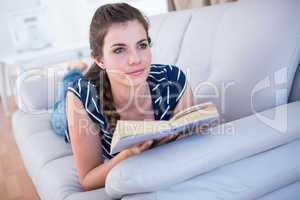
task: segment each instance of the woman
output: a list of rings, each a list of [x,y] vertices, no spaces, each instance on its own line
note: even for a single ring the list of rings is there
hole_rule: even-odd
[[[131,120],[168,120],[176,113],[195,104],[192,91],[188,84],[184,73],[177,66],[151,64],[151,41],[148,34],[148,22],[139,10],[124,3],[102,5],[94,14],[90,27],[90,40],[91,54],[95,62],[84,77],[77,80],[68,88],[67,97],[67,113],[69,138],[72,148],[81,185],[87,191],[105,186],[105,179],[110,170],[119,162],[131,156],[139,154],[152,146],[153,141],[148,141],[122,151],[114,155],[109,155],[111,138],[118,119]],[[158,142],[158,144],[167,143],[175,138],[165,137]]]

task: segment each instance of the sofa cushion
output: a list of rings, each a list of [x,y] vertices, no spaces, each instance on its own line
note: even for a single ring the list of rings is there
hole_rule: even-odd
[[[186,29],[184,37],[182,41],[181,47],[176,64],[184,69],[190,80],[192,88],[196,90],[197,84],[207,80],[211,76],[212,70],[211,61],[212,57],[211,56],[215,43],[214,43],[218,28],[221,22],[224,15],[235,3],[227,3],[216,6],[210,7],[201,8],[201,12],[194,11],[191,15],[190,22]]]
[[[191,21],[186,31],[176,65],[181,67],[190,73],[194,93],[199,103],[209,101],[216,103],[225,121],[230,121],[239,118],[286,103],[290,92],[295,72],[300,59],[300,15],[299,9],[300,5],[300,1],[296,0],[252,0],[204,8],[199,12],[193,13]]]
[[[90,200],[96,199],[107,200],[111,199],[105,192],[104,188],[100,189],[94,190],[90,192],[84,192],[79,182],[79,180],[75,166],[75,162],[72,156],[66,156],[55,160],[47,164],[39,171],[39,175],[38,180],[36,185],[39,189],[41,197],[41,199],[86,199]]]
[[[107,195],[104,188],[103,188],[101,189],[100,189],[84,192],[75,193],[66,198],[65,200],[86,200],[84,199],[93,200],[112,200],[112,198]]]
[[[13,113],[12,119],[12,123],[14,132],[15,139],[18,144],[24,142],[22,141],[26,139],[29,137],[34,134],[37,134],[44,131],[51,130],[50,118],[50,114],[46,112],[38,114],[32,114],[26,113],[20,110],[17,110],[17,111]]]
[[[149,33],[151,38],[153,42],[152,51],[152,63],[157,63],[172,64],[176,63],[177,58],[180,51],[182,40],[185,34],[185,32],[191,18],[192,10],[187,10],[185,11],[173,12],[156,16],[152,16],[150,19],[150,28]]]
[[[70,144],[65,143],[64,139],[54,133],[50,126],[50,114],[46,112],[42,114],[29,114],[19,110],[14,113],[12,119],[14,136],[19,148],[26,168],[34,183],[39,194],[42,199],[84,199],[84,197],[89,196],[89,199],[102,199],[109,200],[110,198],[105,192],[104,188],[88,192],[84,192],[80,185],[72,154],[72,150]]]
[[[285,199],[292,200],[298,200],[300,196],[300,181],[298,181],[296,182],[291,184],[285,187],[279,189],[267,194],[257,200],[281,200]]]
[[[64,139],[54,133],[49,124],[49,114],[35,115],[27,114],[21,111],[17,111],[13,116],[13,128],[14,136],[19,148],[23,158],[26,168],[28,172],[32,177],[36,177],[43,166],[52,161],[64,156],[68,155],[72,155],[72,150],[70,144],[65,143]]]
[[[132,157],[120,163],[111,170],[106,180],[106,191],[113,197],[118,198],[124,195],[129,194],[155,191],[187,180],[195,176],[212,170],[223,165],[238,160],[292,141],[300,137],[300,125],[297,118],[300,111],[300,102],[295,102],[288,105],[281,106],[275,109],[271,109],[259,114],[262,116],[275,116],[273,123],[269,124],[262,120],[258,115],[254,115],[228,123],[220,125],[201,135],[195,135],[146,151],[140,155]],[[281,126],[276,126],[281,123]]]
[[[186,181],[155,192],[133,195],[123,198],[125,200],[159,199],[168,200],[177,200],[186,199],[193,200],[202,199],[217,200],[222,199],[226,200],[257,199],[266,194],[300,180],[300,157],[296,155],[300,154],[300,140],[297,140],[290,143],[255,155],[218,168],[212,172],[206,173]],[[285,200],[290,198],[281,198]]]

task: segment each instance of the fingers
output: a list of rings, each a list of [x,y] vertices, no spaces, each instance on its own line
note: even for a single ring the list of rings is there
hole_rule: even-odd
[[[166,143],[170,142],[174,140],[177,140],[175,139],[179,136],[177,135],[178,134],[174,135],[167,136],[159,140],[156,144],[157,145],[165,144]]]
[[[170,136],[165,137],[160,140],[160,143],[166,143],[174,138],[174,135],[170,135]]]
[[[139,154],[146,150],[150,148],[153,143],[153,140],[149,140],[142,143],[143,144],[138,144],[128,148],[122,151],[126,151],[126,154],[129,156],[131,156]]]
[[[179,134],[177,138],[176,136],[176,140],[182,139],[183,138],[187,136],[185,134],[181,134],[180,136]]]
[[[145,150],[150,148],[153,143],[153,140],[148,140],[150,141],[147,141],[141,144],[141,146],[139,148],[141,152],[145,151]]]
[[[153,142],[153,140],[151,140],[147,141],[143,142],[145,143],[139,144],[131,148],[131,150],[132,150],[134,154],[139,154],[146,150],[150,148]]]

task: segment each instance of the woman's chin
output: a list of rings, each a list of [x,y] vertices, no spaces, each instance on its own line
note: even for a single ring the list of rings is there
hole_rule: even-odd
[[[114,76],[115,75],[111,76],[112,80],[118,82],[123,85],[125,85],[129,87],[135,87],[142,84],[146,82],[148,77],[149,71],[149,69],[145,69],[143,72],[143,73],[130,74],[126,74]]]

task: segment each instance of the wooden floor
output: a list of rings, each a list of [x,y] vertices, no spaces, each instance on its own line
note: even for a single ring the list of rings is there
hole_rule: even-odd
[[[11,116],[6,116],[3,112],[2,105],[0,99],[0,200],[38,200],[39,197],[35,189],[31,180],[27,174],[25,169],[18,149],[15,142],[13,135],[11,123]],[[16,108],[11,97],[9,100],[9,109],[12,113]]]

